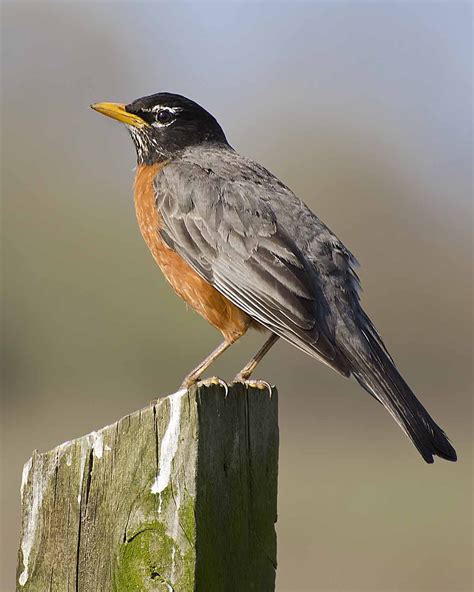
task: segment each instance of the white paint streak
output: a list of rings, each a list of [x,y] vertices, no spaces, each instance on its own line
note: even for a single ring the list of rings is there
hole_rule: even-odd
[[[153,494],[159,494],[166,489],[170,481],[172,462],[177,451],[180,429],[180,417],[182,397],[187,390],[182,390],[168,397],[170,408],[170,415],[169,422],[160,446],[159,472],[151,488]],[[160,503],[159,512],[161,509],[161,498]]]
[[[31,503],[25,505],[25,515],[26,525],[24,529],[21,544],[23,566],[23,570],[19,577],[19,584],[23,587],[26,583],[29,576],[29,563],[31,551],[32,550],[38,525],[39,514],[42,503],[43,495],[48,483],[49,477],[47,473],[43,478],[43,468],[44,460],[41,455],[37,455],[35,461],[32,478]]]
[[[23,468],[22,475],[21,486],[20,488],[21,500],[23,500],[24,489],[28,481],[28,479],[32,464],[32,458],[30,458],[25,464]]]
[[[103,452],[103,437],[101,433],[102,432],[97,432],[95,431],[90,434],[90,436],[92,440],[92,446],[94,454],[95,457],[99,459],[102,458]]]

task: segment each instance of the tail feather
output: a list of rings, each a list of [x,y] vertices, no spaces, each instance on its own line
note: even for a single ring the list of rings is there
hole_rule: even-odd
[[[353,341],[347,352],[351,365],[351,370],[353,375],[362,387],[383,404],[411,440],[427,463],[433,463],[433,456],[438,456],[450,461],[457,461],[456,452],[444,432],[434,421],[399,373],[392,359],[388,353],[380,337],[366,316],[362,330],[364,345],[369,347],[355,347]]]

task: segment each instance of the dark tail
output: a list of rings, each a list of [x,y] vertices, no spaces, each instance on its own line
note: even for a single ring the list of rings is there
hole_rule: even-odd
[[[416,447],[427,463],[433,463],[435,455],[450,461],[457,461],[456,452],[443,431],[434,421],[398,372],[380,337],[367,316],[363,313],[361,321],[364,346],[360,347],[351,340],[351,345],[345,349],[351,364],[352,373],[361,386],[384,405]]]

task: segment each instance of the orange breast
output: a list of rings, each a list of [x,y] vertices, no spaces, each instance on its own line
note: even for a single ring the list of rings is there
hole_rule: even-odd
[[[157,208],[153,181],[160,169],[165,166],[166,162],[149,166],[143,165],[138,166],[135,179],[134,190],[134,199],[137,219],[142,235],[152,254],[168,281],[179,296],[191,307],[222,333],[227,341],[232,342],[236,340],[245,333],[252,321],[248,315],[239,309],[207,282],[200,277],[179,255],[168,247],[161,238],[159,231],[162,226],[162,219]]]

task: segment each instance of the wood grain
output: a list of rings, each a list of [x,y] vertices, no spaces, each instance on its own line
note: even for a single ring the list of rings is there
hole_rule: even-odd
[[[41,454],[35,452],[24,468],[22,484],[22,523],[17,576],[17,591],[59,592],[186,591],[274,591],[276,559],[276,518],[278,443],[277,391],[237,384],[230,386],[227,395],[224,386],[202,384],[163,399],[100,430]]]

